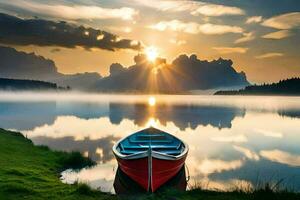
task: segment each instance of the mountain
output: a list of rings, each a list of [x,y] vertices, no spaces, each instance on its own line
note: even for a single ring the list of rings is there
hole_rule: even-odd
[[[55,64],[52,60],[46,59],[44,57],[35,55],[34,53],[28,53],[16,51],[14,48],[0,46],[0,61],[1,59],[0,68],[0,74],[1,78],[9,78],[24,79],[47,80],[60,76],[60,75],[57,71]]]
[[[41,56],[36,55],[33,53],[27,53],[18,51],[13,48],[8,47],[0,46],[0,78],[28,79],[33,80],[40,80],[45,81],[54,82],[61,86],[69,86],[75,89],[83,90],[90,87],[97,81],[102,77],[97,73],[87,73],[70,75],[66,75],[58,72],[56,67],[54,61],[45,58]]]
[[[223,91],[219,91],[214,94],[217,95],[300,95],[300,78],[292,78],[290,79],[282,80],[277,83],[258,85],[248,86],[243,89],[239,90]]]
[[[57,84],[48,82],[31,80],[13,79],[0,78],[0,90],[14,90],[12,91],[21,90],[68,90],[71,88],[68,88],[58,87]]]
[[[165,59],[159,58],[153,63],[147,61],[146,55],[140,54],[134,57],[135,65],[126,68],[119,64],[112,64],[110,67],[110,75],[98,81],[94,87],[99,91],[107,91],[124,92],[122,91],[161,93],[171,93],[186,92],[192,90],[198,90],[211,89],[221,87],[243,87],[250,84],[249,83],[244,72],[239,73],[232,67],[233,63],[231,60],[220,59],[211,61],[202,60],[198,59],[196,55],[186,56],[188,55],[181,55],[174,60],[171,64],[167,64]]]

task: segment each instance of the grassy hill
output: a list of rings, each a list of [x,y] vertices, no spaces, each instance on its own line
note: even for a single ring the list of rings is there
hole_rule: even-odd
[[[70,167],[75,168],[79,168],[93,164],[93,162],[83,157],[78,153],[68,153],[52,151],[45,147],[40,147],[34,146],[30,140],[25,138],[19,133],[5,131],[0,128],[0,199],[80,199],[110,199],[111,195],[107,195],[103,193],[91,190],[84,185],[68,185],[61,182],[59,178],[59,173],[63,170]]]
[[[57,86],[57,84],[43,81],[34,80],[16,79],[0,78],[0,90],[10,90],[14,91],[25,90],[65,90],[70,89],[69,87],[65,88]]]
[[[218,91],[214,94],[217,95],[296,95],[300,95],[300,78],[290,78],[292,79],[283,80],[276,83],[269,84],[257,85],[248,86],[243,89],[239,90],[223,91]]]

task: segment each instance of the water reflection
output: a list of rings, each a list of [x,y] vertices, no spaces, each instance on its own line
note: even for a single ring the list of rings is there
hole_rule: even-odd
[[[195,96],[175,96],[169,101],[164,97],[156,97],[155,103],[150,103],[149,99],[142,97],[143,101],[134,101],[139,96],[134,96],[125,101],[110,100],[106,96],[103,101],[99,96],[97,101],[63,101],[59,100],[43,101],[0,101],[0,127],[8,129],[15,129],[21,131],[33,140],[35,144],[47,145],[52,149],[68,151],[77,150],[99,163],[96,167],[78,172],[67,171],[63,173],[63,180],[70,183],[76,180],[87,182],[95,188],[100,188],[104,191],[113,191],[113,186],[117,165],[111,151],[112,145],[119,139],[146,126],[152,125],[171,133],[182,139],[190,145],[190,151],[186,163],[189,169],[192,184],[196,182],[204,187],[228,190],[236,185],[240,186],[255,187],[257,180],[274,181],[284,178],[284,184],[300,191],[300,139],[299,135],[300,119],[300,99],[292,97],[276,97],[272,98],[264,97],[247,97],[227,98]]]
[[[101,190],[101,191],[114,193],[114,191],[113,184],[116,172],[115,169],[117,168],[115,167],[116,163],[112,160],[113,161],[102,164],[96,165],[95,167],[87,169],[82,169],[80,172],[69,170],[64,171],[61,175],[61,181],[65,183],[72,184],[78,181],[81,182],[88,183],[92,188]]]
[[[57,138],[53,138],[48,136],[37,136],[33,138],[34,143],[36,144],[40,144],[48,146],[52,149],[55,149],[65,151],[80,151],[86,156],[99,163],[104,163],[109,161],[113,159],[113,154],[111,150],[114,143],[120,139],[122,138],[111,136],[107,136],[102,138],[91,140],[91,139],[87,137],[81,140],[75,140],[75,138],[70,136],[66,137]]]
[[[7,129],[30,130],[37,126],[48,124],[52,124],[56,117],[56,102],[41,102],[37,103],[31,102],[0,102],[0,127]]]
[[[109,116],[112,123],[119,124],[123,118],[133,120],[136,125],[142,126],[146,123],[149,118],[154,118],[159,119],[161,124],[165,125],[169,122],[173,122],[176,126],[182,130],[189,127],[195,129],[199,125],[211,125],[215,127],[222,128],[230,128],[232,120],[236,117],[243,117],[245,114],[245,109],[235,107],[223,106],[215,106],[203,105],[205,106],[197,105],[178,105],[158,104],[154,107],[146,104],[136,104],[130,105],[122,103],[109,103]]]
[[[7,129],[28,130],[34,129],[35,127],[40,126],[47,124],[51,125],[60,116],[75,116],[81,118],[87,119],[92,118],[97,118],[103,116],[108,116],[109,110],[107,104],[93,103],[85,102],[87,103],[79,102],[58,102],[54,101],[30,102],[22,102],[17,101],[7,102],[8,101],[2,102],[0,100],[0,127]]]
[[[144,189],[134,181],[118,168],[115,177],[113,185],[114,186],[114,190],[116,194],[129,194],[146,193],[145,189]],[[165,188],[171,188],[182,191],[185,191],[187,187],[187,179],[186,175],[185,166],[183,166],[181,170],[171,179],[160,188],[157,192],[159,192],[159,190],[163,190]]]
[[[281,116],[286,117],[296,118],[300,118],[300,110],[295,109],[297,110],[291,109],[292,110],[287,109],[289,110],[280,109],[282,110],[278,110],[278,114]]]

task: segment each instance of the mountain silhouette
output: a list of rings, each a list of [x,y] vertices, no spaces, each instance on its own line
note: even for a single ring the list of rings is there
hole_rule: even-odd
[[[33,53],[27,53],[18,51],[13,48],[8,47],[0,46],[0,78],[21,79],[37,80],[44,81],[53,82],[59,85],[65,87],[69,86],[75,89],[84,89],[93,85],[97,81],[102,77],[97,73],[87,73],[70,75],[66,75],[58,72],[54,61],[45,58],[37,55]]]

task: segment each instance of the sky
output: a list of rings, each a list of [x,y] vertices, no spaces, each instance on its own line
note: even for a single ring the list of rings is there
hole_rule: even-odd
[[[70,0],[16,0],[12,1],[0,0],[0,13],[11,15],[25,23],[29,24],[30,30],[17,26],[13,28],[18,37],[13,37],[8,34],[0,39],[0,43],[27,52],[34,52],[47,58],[54,60],[59,71],[68,74],[87,72],[97,72],[104,76],[109,75],[109,66],[113,63],[121,63],[124,67],[134,64],[133,56],[151,49],[161,57],[165,58],[171,63],[179,54],[196,54],[200,60],[212,60],[220,57],[232,59],[236,70],[245,72],[249,81],[255,83],[272,82],[291,77],[300,76],[300,58],[299,54],[300,38],[300,0],[204,0],[200,1],[184,0]],[[65,31],[63,35],[57,31]],[[56,30],[48,29],[53,26]],[[5,31],[5,27],[1,28]]]

